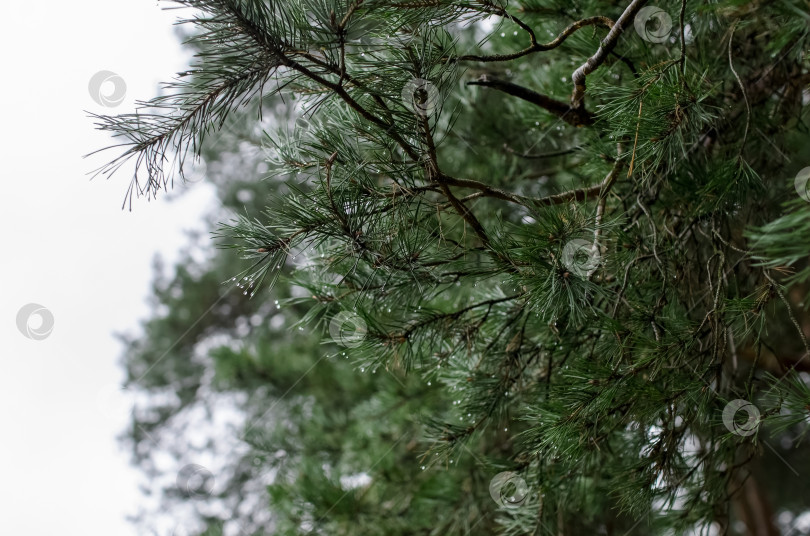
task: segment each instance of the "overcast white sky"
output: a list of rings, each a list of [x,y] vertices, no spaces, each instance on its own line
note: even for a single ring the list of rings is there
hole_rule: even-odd
[[[148,311],[144,300],[151,277],[151,262],[156,251],[171,261],[185,241],[184,230],[201,227],[200,218],[215,201],[206,184],[196,184],[178,202],[139,200],[128,213],[121,210],[128,175],[90,181],[86,173],[104,159],[82,160],[82,155],[110,143],[106,135],[95,131],[85,112],[114,113],[134,110],[134,100],[154,97],[158,82],[167,80],[187,62],[171,25],[177,13],[162,11],[155,0],[85,0],[81,2],[46,1],[5,3],[3,30],[0,34],[4,73],[0,93],[3,105],[0,156],[3,189],[0,195],[0,231],[2,235],[0,309],[0,435],[0,531],[6,534],[45,535],[131,535],[136,531],[124,519],[125,514],[135,512],[140,496],[136,486],[138,476],[114,440],[126,421],[126,409],[113,401],[98,403],[123,376],[117,364],[122,349],[110,334],[135,328]],[[119,106],[107,109],[93,101],[87,88],[91,77],[101,69],[118,73],[127,84],[126,96]],[[41,341],[27,339],[16,327],[17,311],[28,303],[40,303],[54,315],[53,333]]]

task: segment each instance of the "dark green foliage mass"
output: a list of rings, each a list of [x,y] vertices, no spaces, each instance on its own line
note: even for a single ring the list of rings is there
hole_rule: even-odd
[[[808,103],[810,6],[803,0],[674,2],[568,0],[406,0],[181,0],[195,63],[139,114],[98,118],[100,127],[123,139],[124,152],[101,172],[136,162],[128,197],[155,196],[196,156],[203,156],[229,215],[213,233],[222,249],[192,271],[187,258],[172,280],[157,281],[154,298],[169,312],[146,322],[144,338],[128,342],[126,362],[133,388],[152,394],[149,410],[136,411],[129,439],[143,466],[165,449],[186,460],[193,430],[181,423],[196,409],[230,407],[241,417],[228,433],[235,447],[214,472],[220,482],[195,514],[211,534],[507,534],[776,534],[801,530],[790,521],[807,509],[810,317],[808,313],[810,230]],[[144,437],[182,431],[170,449]],[[186,501],[170,483],[162,495],[164,506]]]

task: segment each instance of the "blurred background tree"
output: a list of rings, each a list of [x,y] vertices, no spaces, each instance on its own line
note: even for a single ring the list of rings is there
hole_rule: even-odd
[[[154,313],[138,336],[124,337],[128,386],[138,398],[126,440],[158,500],[135,517],[145,530],[164,530],[158,511],[195,534],[799,534],[796,516],[808,516],[805,442],[810,404],[807,297],[810,212],[807,190],[808,3],[801,1],[646,2],[439,0],[435,2],[184,0],[188,45],[198,53],[193,66],[139,114],[99,118],[100,126],[127,140],[123,155],[101,171],[110,173],[134,156],[139,167],[127,197],[152,196],[176,179],[205,177],[215,185],[223,206],[211,219],[219,246],[234,247],[243,257],[196,242],[167,276],[158,268],[153,291]]]

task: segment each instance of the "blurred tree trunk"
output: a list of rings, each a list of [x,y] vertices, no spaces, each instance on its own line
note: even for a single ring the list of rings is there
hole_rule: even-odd
[[[780,536],[780,531],[774,522],[773,510],[763,490],[753,475],[749,475],[742,483],[738,482],[732,485],[738,488],[732,499],[738,518],[742,520],[746,527],[746,536]]]

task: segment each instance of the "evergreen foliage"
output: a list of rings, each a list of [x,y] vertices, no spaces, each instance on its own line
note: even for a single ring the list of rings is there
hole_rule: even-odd
[[[810,206],[793,180],[808,163],[808,4],[802,0],[665,2],[651,22],[647,1],[469,0],[391,1],[371,0],[178,0],[179,6],[191,9],[189,43],[199,51],[193,66],[136,114],[98,118],[100,127],[123,139],[123,152],[99,171],[110,174],[132,160],[136,169],[127,197],[157,195],[229,117],[247,107],[259,122],[266,107],[288,98],[299,121],[265,129],[260,149],[268,167],[251,206],[217,228],[216,237],[248,262],[240,273],[233,256],[219,258],[206,278],[237,278],[246,295],[229,295],[230,306],[248,313],[268,303],[274,283],[289,320],[336,343],[316,351],[310,339],[270,328],[253,330],[241,346],[210,351],[218,390],[246,393],[244,433],[249,452],[234,464],[243,470],[251,458],[274,477],[267,488],[270,522],[251,517],[249,532],[289,534],[684,534],[689,533],[778,534],[773,505],[796,515],[809,505],[764,484],[770,471],[801,480],[810,470],[803,442],[810,405],[810,317],[807,312]],[[198,397],[203,370],[178,358],[159,363],[191,378],[178,397]],[[227,494],[243,494],[247,475],[222,494],[230,520],[244,517]],[[129,373],[146,390],[176,383],[168,376]],[[339,477],[366,473],[371,482],[354,488]],[[198,308],[223,298],[199,296]],[[345,323],[360,329],[346,338]],[[269,406],[277,421],[263,422]]]

